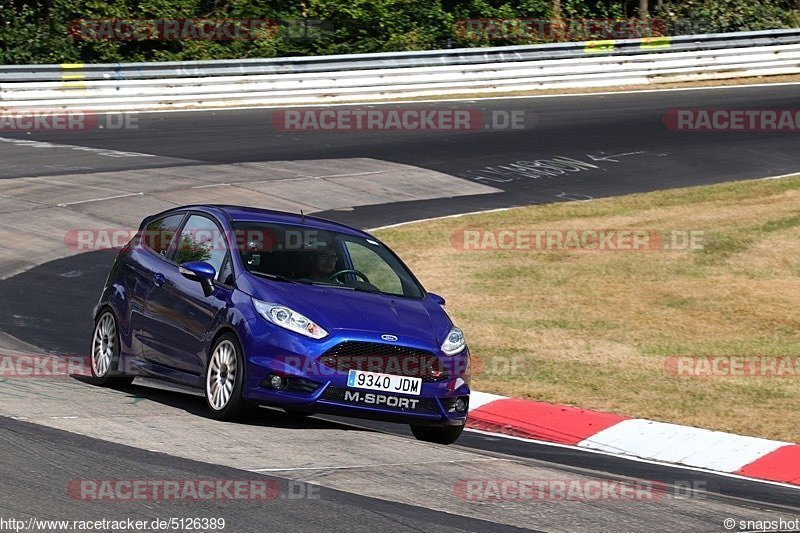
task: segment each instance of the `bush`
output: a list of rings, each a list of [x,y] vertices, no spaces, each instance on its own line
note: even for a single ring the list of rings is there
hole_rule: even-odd
[[[104,63],[142,61],[189,60],[357,53],[534,43],[564,38],[536,32],[506,39],[465,30],[464,19],[548,19],[552,17],[553,0],[304,0],[300,2],[283,0],[16,0],[0,0],[0,64],[19,64],[85,62]],[[100,40],[74,38],[69,32],[75,19],[115,19],[203,18],[232,19],[276,19],[296,23],[287,27],[269,26],[259,33],[257,39],[220,41],[212,40]],[[665,3],[660,11],[651,7],[652,16],[669,20],[673,31],[686,33],[686,19],[692,19],[703,33],[789,27],[797,25],[797,0],[766,0],[759,2],[748,0],[678,0]],[[565,19],[618,19],[635,18],[639,0],[560,0],[560,14]],[[573,35],[571,41],[582,37]]]

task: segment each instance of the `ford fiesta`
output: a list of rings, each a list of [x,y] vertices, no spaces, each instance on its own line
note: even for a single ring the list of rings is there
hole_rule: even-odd
[[[363,231],[315,217],[243,207],[207,205],[177,208],[144,219],[135,238],[119,252],[95,310],[91,352],[92,382],[102,385],[128,384],[137,376],[167,380],[204,390],[208,410],[214,418],[233,420],[259,405],[280,407],[292,414],[330,413],[408,423],[416,439],[445,444],[453,443],[463,431],[469,403],[469,354],[463,335],[444,310],[442,297],[426,292],[411,272],[387,246]]]

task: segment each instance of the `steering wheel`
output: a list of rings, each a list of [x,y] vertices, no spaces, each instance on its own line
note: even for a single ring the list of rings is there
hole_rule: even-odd
[[[343,269],[332,274],[327,277],[331,280],[336,280],[340,275],[348,273],[353,274],[361,278],[365,283],[370,283],[368,277],[362,272],[358,270],[352,269]]]

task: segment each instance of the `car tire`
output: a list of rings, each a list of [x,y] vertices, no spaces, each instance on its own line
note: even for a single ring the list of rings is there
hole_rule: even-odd
[[[413,434],[416,439],[421,441],[447,445],[454,443],[460,436],[464,429],[464,425],[454,426],[421,426],[412,424],[410,427]]]
[[[110,309],[104,309],[95,321],[91,343],[90,368],[91,373],[89,380],[92,384],[109,387],[130,385],[135,378],[132,376],[114,375],[114,369],[118,366],[120,350],[119,332],[116,317]]]
[[[254,412],[257,407],[241,398],[244,380],[244,358],[237,339],[232,333],[224,333],[213,344],[206,368],[204,384],[206,406],[211,417],[220,420],[234,420],[239,419]]]

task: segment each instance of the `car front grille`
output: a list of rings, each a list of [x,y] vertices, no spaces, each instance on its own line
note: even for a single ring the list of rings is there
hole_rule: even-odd
[[[368,342],[354,341],[347,341],[339,344],[330,349],[318,358],[318,362],[329,368],[342,372],[347,372],[351,369],[412,377],[419,377],[426,382],[437,382],[447,380],[449,376],[442,361],[431,352],[410,347]]]

